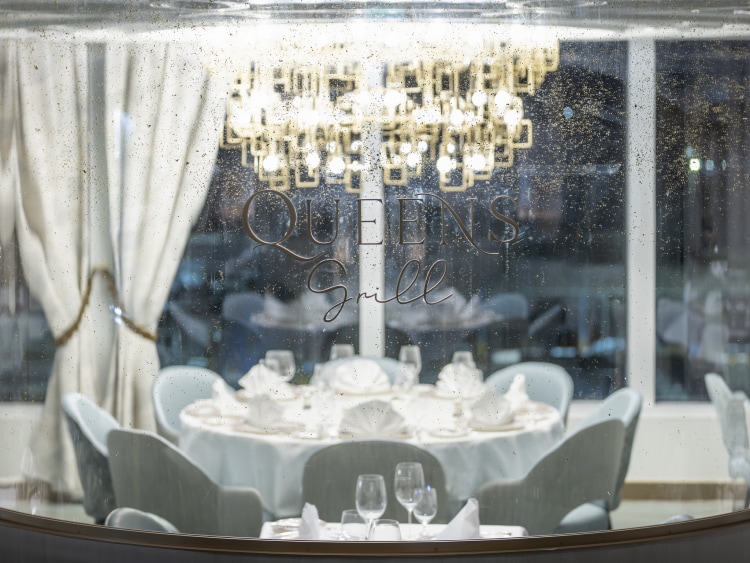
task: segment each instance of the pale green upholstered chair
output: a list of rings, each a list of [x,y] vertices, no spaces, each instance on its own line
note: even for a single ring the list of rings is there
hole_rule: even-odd
[[[259,535],[263,520],[262,499],[256,489],[245,487],[224,487],[216,484],[180,450],[162,437],[150,432],[123,429],[110,431],[108,440],[110,455],[110,466],[116,499],[119,507],[128,507],[155,514],[167,520],[183,533],[247,537],[255,537]]]
[[[107,436],[111,430],[121,427],[110,414],[99,407],[89,398],[79,393],[67,393],[62,396],[61,404],[74,447],[79,475],[83,491],[83,506],[86,513],[93,517],[96,523],[103,523],[108,514],[116,507],[108,460]]]
[[[179,530],[175,526],[165,519],[157,515],[128,507],[122,507],[113,510],[107,517],[105,521],[106,526],[117,528],[160,532],[179,533]]]
[[[157,429],[159,434],[173,443],[178,444],[180,429],[180,412],[188,405],[200,399],[212,398],[212,386],[217,380],[221,380],[220,375],[209,369],[191,366],[169,366],[161,369],[152,385],[152,396]]]
[[[401,442],[380,440],[363,440],[345,442],[327,447],[313,454],[304,467],[302,488],[303,500],[317,506],[321,519],[338,522],[344,509],[355,508],[355,492],[357,477],[361,474],[379,474],[384,476],[388,496],[386,511],[382,518],[396,518],[402,520],[406,519],[406,510],[397,502],[393,489],[395,467],[400,462],[421,462],[424,471],[425,483],[436,489],[438,497],[438,512],[433,522],[448,522],[452,502],[447,496],[443,469],[439,461],[432,454],[415,446]]]
[[[516,479],[500,480],[484,484],[477,492],[480,509],[480,522],[487,524],[521,525],[532,535],[544,535],[554,533],[562,518],[573,509],[585,503],[601,499],[609,500],[616,486],[626,429],[620,420],[613,419],[596,423],[571,435],[550,451],[525,475]]]
[[[610,499],[600,499],[592,503],[587,503],[575,509],[564,518],[557,529],[557,533],[571,533],[604,530],[611,528],[610,512],[618,507],[621,501],[622,488],[628,471],[634,438],[642,405],[642,395],[637,391],[630,388],[623,388],[608,396],[595,411],[588,416],[576,427],[575,432],[604,420],[617,419],[621,421],[625,428],[625,438],[623,444],[623,450],[617,479],[616,488]]]

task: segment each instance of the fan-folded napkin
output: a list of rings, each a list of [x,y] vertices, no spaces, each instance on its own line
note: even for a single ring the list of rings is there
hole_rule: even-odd
[[[212,384],[212,399],[213,403],[222,415],[244,414],[246,410],[246,406],[235,399],[233,391],[223,380],[219,379]]]
[[[306,502],[302,511],[298,535],[298,539],[311,540],[319,540],[321,532],[319,522],[319,514],[316,506]]]
[[[507,424],[513,420],[513,410],[509,401],[502,395],[488,389],[471,408],[471,422],[473,427],[478,428],[484,427],[489,428],[501,426]]]
[[[278,372],[272,369],[263,363],[259,363],[251,368],[238,382],[251,396],[262,395],[268,395],[277,399],[289,399],[294,398],[295,394],[292,386],[283,380]]]
[[[404,433],[407,429],[404,418],[398,413],[393,408],[388,402],[374,400],[361,403],[344,411],[340,424],[339,430],[341,434],[348,435],[359,438],[396,436]]]
[[[520,409],[523,405],[530,400],[526,391],[526,379],[524,374],[519,373],[514,376],[513,379],[505,396],[514,412]]]
[[[436,537],[437,540],[455,540],[474,539],[480,537],[480,527],[478,501],[474,498],[470,498],[461,510],[446,526]]]
[[[439,392],[444,395],[453,396],[457,398],[463,398],[476,397],[482,394],[486,389],[481,379],[481,371],[464,364],[457,364],[451,363],[442,368],[439,374],[436,386]]]
[[[337,367],[328,384],[332,390],[344,394],[361,395],[383,393],[390,389],[390,381],[388,376],[378,363],[372,360],[364,359],[354,359]]]
[[[270,397],[266,395],[257,395],[249,399],[245,404],[247,410],[246,415],[246,419],[251,426],[268,431],[277,431],[289,429],[295,424],[291,421],[287,420],[284,416],[284,409]]]

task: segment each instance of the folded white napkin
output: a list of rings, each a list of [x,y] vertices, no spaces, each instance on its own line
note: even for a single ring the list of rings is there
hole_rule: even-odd
[[[452,396],[458,398],[468,398],[480,396],[486,389],[481,379],[481,371],[464,364],[454,364],[452,363],[445,366],[439,374],[436,386],[439,394],[446,396]]]
[[[334,391],[345,394],[360,395],[374,394],[387,392],[390,388],[390,381],[388,376],[376,361],[366,359],[354,359],[337,367],[334,373],[329,380],[329,387]]]
[[[476,428],[490,428],[502,426],[512,422],[514,415],[513,410],[509,401],[502,395],[488,389],[471,408],[471,425]]]
[[[511,405],[511,409],[515,412],[519,410],[523,405],[530,400],[526,391],[526,379],[524,374],[519,373],[515,375],[505,395],[505,397]]]
[[[284,409],[270,397],[267,395],[257,395],[249,399],[245,404],[246,410],[246,419],[250,426],[270,432],[289,430],[294,427],[298,426],[295,422],[287,420],[284,416]]]
[[[339,430],[341,434],[359,438],[384,437],[390,437],[402,435],[408,431],[404,418],[398,413],[393,408],[388,402],[374,400],[361,403],[344,411],[340,424]]]
[[[295,397],[293,386],[283,380],[278,372],[274,370],[262,363],[259,363],[251,368],[238,382],[247,392],[250,396],[261,395],[268,395],[277,399],[290,399]]]
[[[462,509],[446,526],[436,537],[437,540],[459,540],[479,538],[480,534],[479,512],[478,501],[474,498],[470,498]]]
[[[319,522],[319,514],[315,505],[306,502],[302,511],[298,535],[298,539],[309,540],[316,540],[320,539],[321,532]]]
[[[223,380],[219,379],[212,384],[212,400],[221,415],[243,414],[246,410],[246,406],[235,399],[233,390]]]

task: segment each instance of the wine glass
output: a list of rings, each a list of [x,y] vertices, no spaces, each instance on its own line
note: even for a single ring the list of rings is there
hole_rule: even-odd
[[[355,497],[357,511],[367,524],[368,532],[373,521],[381,517],[385,511],[387,503],[385,480],[382,475],[365,474],[358,476],[357,480]]]
[[[291,381],[294,377],[296,369],[293,352],[289,350],[268,350],[265,355],[266,363],[272,362],[275,360],[278,366],[278,371],[283,381]]]
[[[351,357],[354,356],[354,346],[351,344],[333,344],[331,348],[330,355],[330,360],[333,360]]]
[[[408,517],[408,526],[410,527],[412,518],[412,514],[416,501],[416,491],[424,486],[424,477],[423,468],[421,464],[417,462],[402,462],[397,464],[394,479],[394,489],[397,500],[407,511]]]
[[[435,516],[437,512],[437,491],[432,487],[428,485],[416,491],[416,502],[414,508],[414,514],[416,518],[422,525],[422,530],[420,534],[421,539],[429,537],[427,533],[427,525]]]
[[[342,512],[341,520],[340,539],[345,540],[363,540],[367,538],[367,529],[365,521],[359,514],[356,509],[347,509]]]
[[[422,364],[420,347],[417,345],[403,345],[399,351],[399,361],[412,369],[417,378],[421,370]]]
[[[476,367],[472,352],[470,351],[455,351],[452,358],[452,364],[462,364],[472,368]]]
[[[397,520],[389,519],[377,519],[374,522],[368,534],[367,539],[373,541],[397,541],[401,540],[401,536],[399,523]]]

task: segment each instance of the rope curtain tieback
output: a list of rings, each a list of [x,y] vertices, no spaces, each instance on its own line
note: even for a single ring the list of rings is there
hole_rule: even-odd
[[[65,345],[75,333],[78,329],[90,300],[94,280],[97,276],[101,276],[107,285],[109,293],[114,305],[113,308],[116,322],[121,322],[133,332],[144,338],[156,342],[157,340],[157,335],[139,326],[124,313],[119,297],[114,278],[109,269],[105,267],[96,267],[92,271],[89,277],[80,307],[74,323],[59,336],[54,339],[54,343],[57,348]]]

